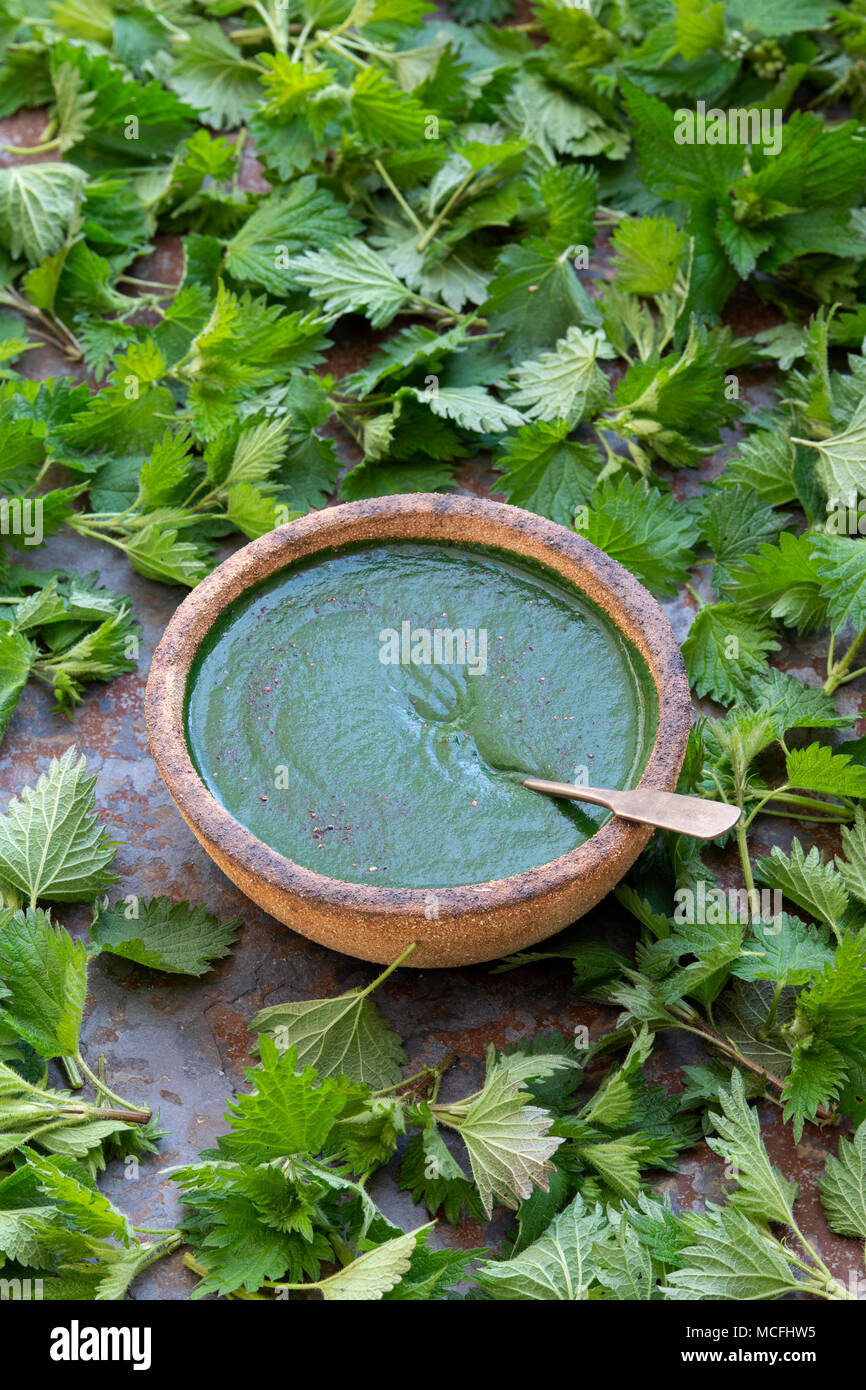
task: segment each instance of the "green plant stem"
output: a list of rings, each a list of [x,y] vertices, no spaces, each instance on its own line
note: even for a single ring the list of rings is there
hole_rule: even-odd
[[[438,1062],[431,1066],[427,1066],[391,1086],[374,1091],[372,1095],[378,1098],[398,1091],[422,1079],[428,1079],[434,1084],[429,1100],[435,1100],[442,1079],[445,1074],[458,1060],[457,1053],[449,1052]]]
[[[828,1268],[812,1246],[802,1234],[795,1222],[792,1222],[791,1228],[811,1259],[814,1260],[814,1265],[809,1265],[789,1250],[785,1251],[788,1261],[809,1276],[811,1281],[807,1291],[814,1295],[825,1299],[844,1301],[853,1300],[855,1296],[845,1289]],[[823,1278],[818,1278],[819,1271]]]
[[[806,809],[814,809],[824,812],[838,810],[831,802],[822,801],[815,797],[803,795],[799,793],[789,793],[783,788],[777,788],[770,799],[780,799],[786,803]],[[838,811],[850,812],[854,808],[847,804],[844,808],[839,806]]]
[[[138,1113],[144,1118],[145,1122],[152,1117],[152,1113],[149,1109],[138,1107],[122,1098],[116,1093],[89,1068],[80,1053],[75,1053],[75,1060],[81,1070],[96,1088],[97,1092],[101,1092],[118,1106],[133,1113]]]
[[[756,890],[749,853],[744,818],[745,813],[742,796],[740,793],[739,800],[741,815],[734,828],[742,866],[744,882],[747,890],[749,903],[749,918],[750,922],[754,921],[756,916],[755,909]]]
[[[74,1090],[79,1090],[83,1088],[83,1079],[80,1071],[74,1059],[70,1057],[63,1057],[59,1059],[70,1086]]]
[[[391,178],[380,159],[376,158],[373,162],[375,168],[399,205],[419,233],[424,233],[424,226],[419,219]]]
[[[137,1265],[135,1278],[146,1269],[155,1263],[171,1254],[180,1247],[183,1242],[182,1232],[174,1230],[164,1234],[162,1238],[143,1248],[143,1257]]]
[[[476,175],[476,171],[471,169],[454,191],[441,211],[436,215],[416,246],[418,252],[425,250],[427,246],[436,235],[439,229],[446,220]]]
[[[280,29],[266,7],[258,0],[252,0],[251,6],[260,16],[264,22],[273,45],[277,52],[285,52],[287,47],[286,36]]]
[[[300,60],[305,43],[315,28],[315,19],[311,17],[305,21],[296,42],[292,54],[292,61],[297,62]]]
[[[686,590],[695,600],[699,609],[705,606],[705,602],[691,583],[687,582],[683,585]]]
[[[364,70],[367,66],[362,60],[341,45],[338,41],[332,38],[323,41],[322,46],[331,50],[357,67]]]
[[[865,667],[851,673],[850,668],[853,663],[853,659],[866,637],[866,628],[855,636],[844,655],[838,662],[833,660],[835,634],[831,636],[827,659],[827,676],[823,689],[825,694],[832,695],[839,686],[865,673]]]
[[[370,984],[360,992],[360,998],[364,998],[370,994],[374,990],[404,962],[414,951],[419,943],[413,942],[400,954],[394,962],[387,966],[383,972]]]
[[[117,276],[118,283],[122,282],[131,284],[148,289],[160,291],[165,291],[173,295],[178,291],[178,284],[172,284],[165,282],[161,282],[153,281],[129,275],[121,274]]]

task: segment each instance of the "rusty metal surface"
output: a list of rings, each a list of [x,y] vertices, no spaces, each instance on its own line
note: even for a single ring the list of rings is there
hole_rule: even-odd
[[[315,945],[264,915],[225,878],[199,846],[171,802],[148,753],[143,716],[144,685],[154,647],[184,591],[148,581],[132,572],[124,556],[68,533],[52,539],[28,562],[36,568],[98,569],[103,583],[129,595],[144,631],[138,671],[91,689],[72,724],[52,714],[50,693],[29,684],[0,749],[0,808],[74,740],[96,775],[99,813],[122,844],[116,860],[123,895],[185,897],[244,922],[234,953],[199,981],[165,977],[114,958],[99,958],[92,966],[83,1042],[89,1059],[105,1053],[112,1085],[130,1099],[158,1109],[167,1134],[158,1157],[142,1162],[136,1178],[125,1178],[121,1164],[112,1164],[103,1184],[141,1226],[172,1227],[180,1211],[168,1168],[193,1160],[222,1130],[225,1101],[243,1082],[243,1067],[250,1064],[248,1021],[261,1007],[289,999],[322,997],[369,982],[376,969]],[[411,1072],[453,1050],[460,1060],[444,1079],[440,1099],[456,1098],[480,1084],[486,1044],[502,1046],[550,1027],[569,1032],[585,1024],[593,1038],[613,1025],[615,1011],[581,1003],[571,991],[569,963],[554,960],[500,975],[483,966],[449,971],[397,971],[377,994],[377,1003],[406,1043]],[[800,1185],[799,1222],[836,1276],[846,1282],[864,1271],[860,1243],[832,1235],[823,1217],[815,1182],[837,1138],[808,1125],[798,1145],[775,1104],[759,1106],[764,1135],[773,1160]],[[724,1197],[723,1162],[703,1143],[682,1157],[678,1175],[659,1174],[654,1186],[685,1210]],[[668,1033],[659,1038],[646,1073],[671,1091],[681,1089],[680,1067],[709,1059],[698,1038]],[[195,1281],[177,1254],[144,1273],[132,1288],[133,1299],[186,1299]],[[829,828],[762,818],[751,837],[755,854],[798,835],[832,853],[839,847]],[[369,1185],[387,1215],[407,1227],[427,1219],[395,1185],[396,1161]],[[775,663],[817,685],[827,643],[814,637],[784,646]],[[493,1242],[509,1223],[502,1215],[489,1227],[465,1218],[454,1231],[440,1223],[437,1239],[466,1248]],[[179,243],[162,237],[135,273],[175,282],[180,274]],[[375,335],[340,338],[329,355],[328,369],[339,377],[367,360]],[[34,143],[46,120],[44,112],[25,112],[0,123],[0,141],[25,146]],[[610,898],[584,920],[623,945],[633,935],[621,908]],[[475,460],[458,471],[458,490],[488,497],[494,477],[486,460]],[[70,364],[46,348],[22,358],[24,373],[35,378],[70,372]],[[713,459],[703,468],[671,476],[677,496],[692,495],[720,466]],[[695,606],[687,594],[663,603],[678,639],[686,634]],[[741,375],[743,394],[752,407],[766,402],[767,371]],[[841,708],[859,714],[866,684],[862,678],[837,692]],[[243,153],[244,187],[267,188],[249,145]],[[725,887],[737,885],[736,861],[718,855],[713,863]],[[55,915],[77,933],[87,924],[84,910],[59,908]],[[734,307],[733,324],[743,334],[768,326]],[[350,466],[360,457],[352,441],[335,428],[341,458]],[[600,250],[589,275],[605,264]],[[17,162],[16,156],[0,154],[0,164]],[[866,718],[853,731],[866,733]]]

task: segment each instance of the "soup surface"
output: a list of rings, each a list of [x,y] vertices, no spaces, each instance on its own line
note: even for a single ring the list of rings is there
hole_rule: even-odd
[[[605,810],[531,793],[520,784],[527,774],[623,789],[638,782],[655,740],[658,716],[656,689],[643,657],[585,594],[545,568],[494,549],[418,541],[349,546],[293,564],[246,592],[218,619],[196,659],[187,687],[186,732],[193,763],[214,797],[257,837],[298,864],[338,880],[392,887],[427,889],[496,880],[546,863],[582,844],[610,817]]]

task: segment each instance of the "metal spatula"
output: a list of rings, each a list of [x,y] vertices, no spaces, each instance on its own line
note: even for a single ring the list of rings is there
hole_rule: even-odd
[[[530,777],[523,781],[524,786],[539,793],[586,802],[605,807],[623,818],[707,840],[713,839],[729,831],[740,818],[740,810],[734,806],[697,797],[649,789],[611,790],[551,781]]]

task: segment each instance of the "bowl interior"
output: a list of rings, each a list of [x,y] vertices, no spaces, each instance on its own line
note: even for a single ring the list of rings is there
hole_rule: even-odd
[[[522,787],[524,776],[568,779],[621,788],[636,785],[651,754],[658,727],[658,699],[648,664],[605,612],[552,569],[503,549],[421,539],[357,543],[301,559],[252,586],[221,614],[200,646],[186,686],[186,736],[194,765],[213,796],[252,833],[296,864],[345,882],[429,890],[503,879],[550,862],[588,840],[611,815],[602,808],[539,796]]]

